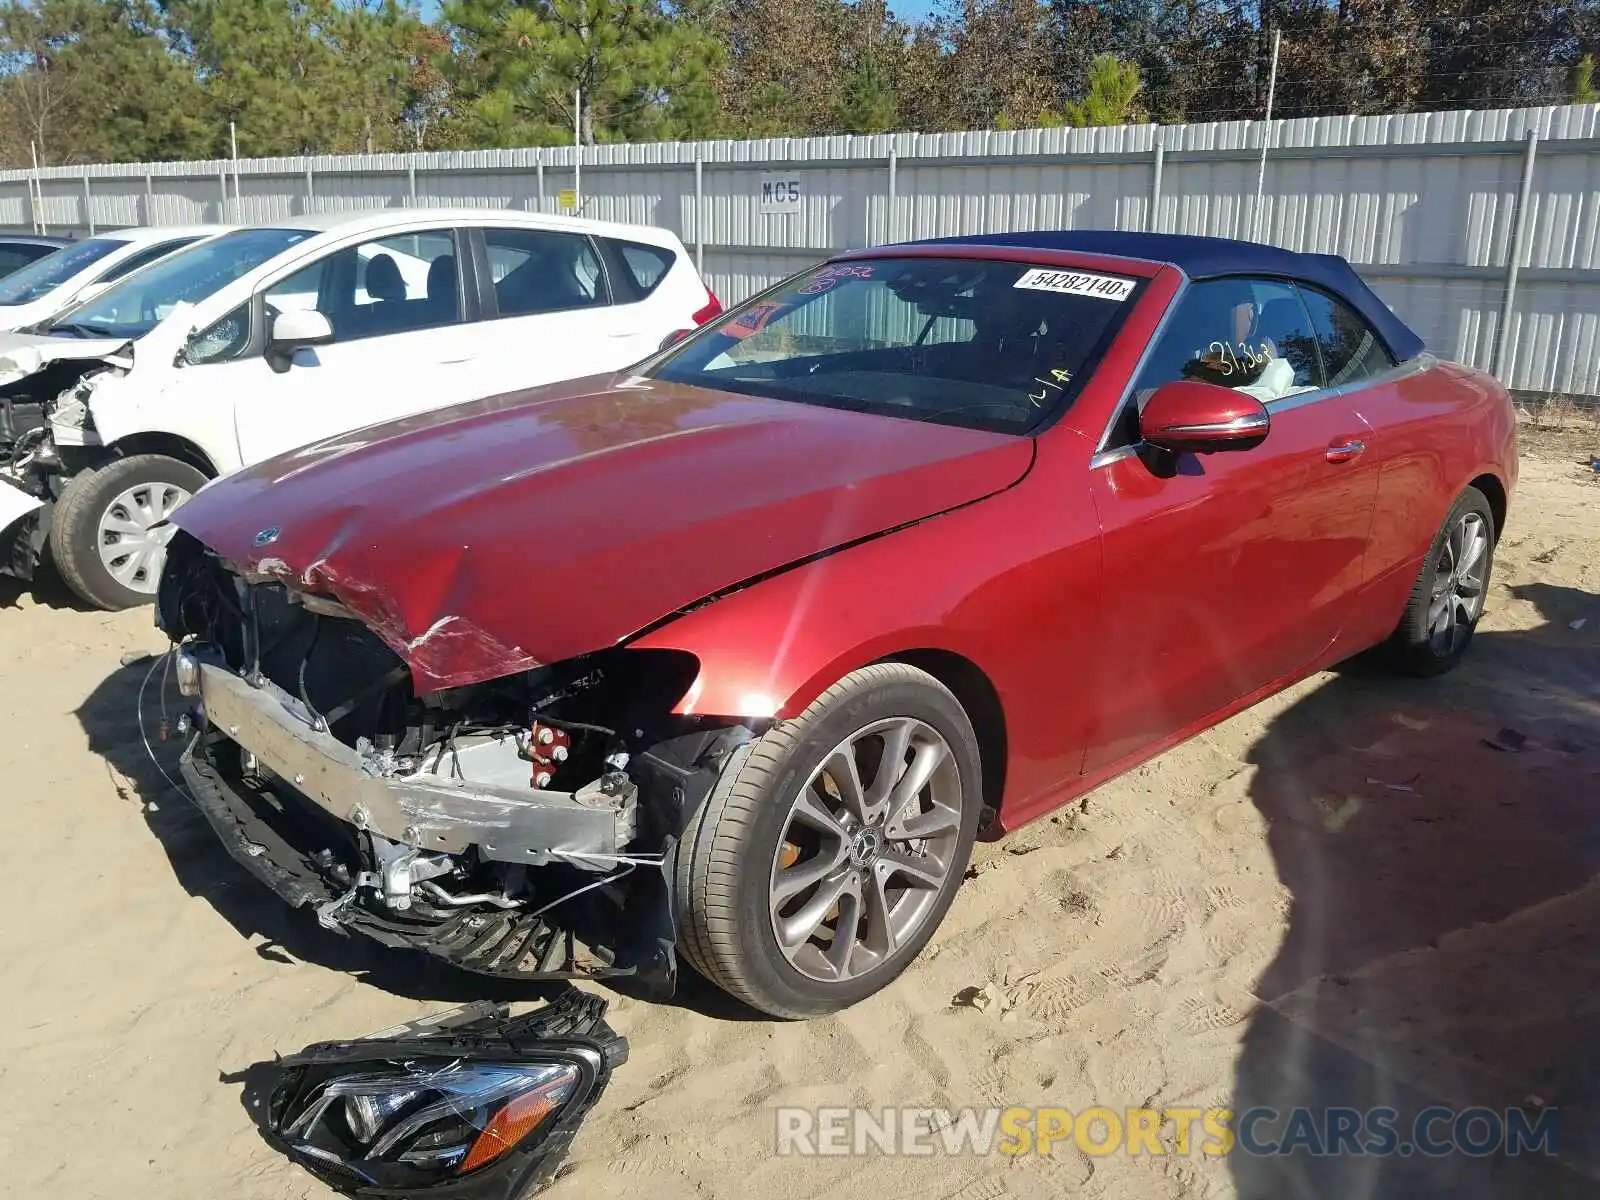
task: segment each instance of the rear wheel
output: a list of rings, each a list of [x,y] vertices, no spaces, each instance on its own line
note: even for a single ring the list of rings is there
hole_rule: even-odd
[[[1470,486],[1458,498],[1436,536],[1420,572],[1404,616],[1391,642],[1399,666],[1408,673],[1425,676],[1438,675],[1455,667],[1467,651],[1484,608],[1497,533],[1492,510],[1484,494]]]
[[[823,1015],[857,1002],[891,982],[926,944],[948,909],[969,860],[981,806],[981,766],[971,722],[953,695],[930,674],[904,664],[884,664],[853,671],[794,720],[781,723],[741,751],[687,824],[676,863],[680,946],[693,964],[726,991],[767,1014],[789,1018]]]
[[[153,602],[172,526],[156,527],[206,482],[206,476],[189,464],[163,455],[148,454],[115,459],[94,470],[72,476],[54,510],[48,542],[58,571],[71,590],[85,601],[103,609],[116,610]]]

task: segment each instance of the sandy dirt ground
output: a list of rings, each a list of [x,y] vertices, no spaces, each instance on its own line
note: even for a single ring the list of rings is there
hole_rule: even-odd
[[[1594,1196],[1600,1184],[1600,476],[1570,458],[1528,459],[1476,647],[1461,670],[1435,682],[1398,680],[1361,661],[1302,683],[1000,843],[984,846],[934,946],[887,991],[835,1018],[797,1025],[758,1020],[694,983],[669,1007],[618,998],[612,1013],[633,1054],[584,1128],[552,1197],[856,1197],[980,1200],[1020,1197]],[[277,1200],[330,1194],[263,1144],[253,1117],[271,1056],[505,990],[317,927],[243,874],[145,758],[134,715],[146,663],[118,664],[161,645],[146,611],[107,616],[15,590],[0,596],[0,775],[5,781],[6,870],[0,876],[0,1153],[15,1196],[133,1200]],[[776,1105],[1153,1105],[1418,1105],[1557,1106],[1558,1158],[1280,1160],[1162,1155],[1092,1157],[1065,1143],[1048,1156],[800,1159],[773,1156]],[[985,1008],[951,1003],[971,988],[988,989]]]

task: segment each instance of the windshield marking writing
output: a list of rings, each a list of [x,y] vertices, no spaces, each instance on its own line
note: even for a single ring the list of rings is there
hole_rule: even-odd
[[[787,306],[779,301],[763,301],[752,306],[737,318],[723,325],[718,331],[729,338],[742,339],[752,336],[762,331],[772,319]]]
[[[1271,343],[1264,338],[1258,347],[1253,347],[1243,341],[1231,344],[1220,340],[1211,342],[1203,359],[1209,368],[1226,377],[1235,374],[1252,374],[1275,357]]]
[[[874,274],[874,269],[871,265],[839,264],[824,268],[810,281],[798,290],[799,294],[808,295],[820,294],[830,289],[840,280],[849,278],[870,279]]]
[[[1062,368],[1056,368],[1049,371],[1050,379],[1035,377],[1034,381],[1042,386],[1037,392],[1029,392],[1029,398],[1035,406],[1041,406],[1048,397],[1050,391],[1062,391],[1072,378],[1070,371]]]

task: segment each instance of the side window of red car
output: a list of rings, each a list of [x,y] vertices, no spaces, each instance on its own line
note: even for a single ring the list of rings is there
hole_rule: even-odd
[[[1265,402],[1319,388],[1323,377],[1312,323],[1293,285],[1281,280],[1237,277],[1203,281],[1190,286],[1159,336],[1135,381],[1134,404],[1123,408],[1106,448],[1130,444],[1138,440],[1136,407],[1157,387],[1179,379],[1192,379],[1241,390]]]
[[[1327,387],[1338,387],[1356,383],[1394,368],[1396,360],[1380,337],[1363,318],[1346,305],[1319,291],[1302,285],[1299,290],[1310,316],[1322,359]]]

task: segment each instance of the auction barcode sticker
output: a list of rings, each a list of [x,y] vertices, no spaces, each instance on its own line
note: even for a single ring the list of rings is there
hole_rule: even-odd
[[[1030,269],[1018,279],[1013,287],[1087,296],[1117,302],[1126,300],[1135,286],[1135,280],[1088,273],[1049,269]]]

